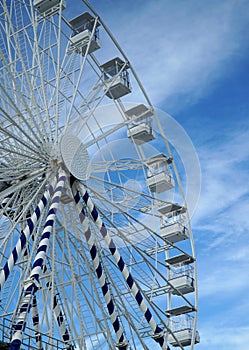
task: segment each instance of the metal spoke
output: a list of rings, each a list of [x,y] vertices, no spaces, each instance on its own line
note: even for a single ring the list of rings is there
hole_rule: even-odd
[[[0,317],[0,338],[3,346],[11,341],[10,350],[30,348],[53,350],[87,350],[112,349],[125,350],[187,348],[193,350],[200,337],[197,331],[197,278],[194,245],[186,199],[177,168],[177,163],[157,114],[128,58],[102,19],[86,0],[75,0],[75,10],[68,0],[20,0],[12,1],[0,0],[0,263]],[[131,100],[141,100],[140,104],[128,102],[130,93]],[[162,174],[162,180],[156,180],[158,174]],[[83,10],[77,14],[76,6]]]

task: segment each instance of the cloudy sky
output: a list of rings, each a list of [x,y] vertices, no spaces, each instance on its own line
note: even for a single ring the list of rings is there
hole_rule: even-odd
[[[108,0],[104,1],[92,0],[90,2],[108,26],[129,58],[148,93],[154,105],[167,112],[177,120],[191,138],[200,160],[202,177],[202,189],[198,207],[193,217],[193,225],[198,261],[200,314],[198,327],[201,337],[201,343],[195,349],[204,350],[244,350],[249,342],[249,300],[248,296],[249,278],[249,245],[248,241],[249,211],[249,123],[249,44],[248,40],[249,26],[249,0]]]

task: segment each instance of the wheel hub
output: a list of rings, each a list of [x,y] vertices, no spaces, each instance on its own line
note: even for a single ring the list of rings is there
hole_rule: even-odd
[[[89,169],[90,159],[87,151],[83,143],[75,136],[71,134],[67,133],[62,136],[60,143],[60,149],[62,158],[66,167],[73,176],[80,180],[86,180],[89,175]]]

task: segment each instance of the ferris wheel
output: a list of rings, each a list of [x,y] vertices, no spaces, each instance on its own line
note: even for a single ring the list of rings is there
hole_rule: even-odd
[[[151,103],[131,64],[103,21],[87,1],[76,3],[82,10],[75,18],[70,17],[72,2],[56,0],[0,0],[0,259],[0,348],[5,349],[80,349],[93,350],[118,349],[122,350],[192,348],[200,341],[197,329],[197,279],[194,246],[188,210],[176,164],[157,112]]]

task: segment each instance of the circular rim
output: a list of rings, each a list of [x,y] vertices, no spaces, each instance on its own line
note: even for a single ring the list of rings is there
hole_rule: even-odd
[[[137,127],[141,124],[139,118],[130,117],[128,112],[133,108],[118,98],[114,98],[112,107],[115,111],[115,118],[103,121],[98,116],[98,110],[104,110],[102,104],[118,91],[114,89],[118,76],[110,83],[103,76],[103,69],[111,64],[99,64],[100,56],[97,51],[85,56],[79,53],[79,47],[74,48],[71,33],[74,24],[62,15],[64,1],[50,12],[43,13],[31,3],[14,3],[10,5],[14,13],[22,16],[23,24],[18,21],[19,32],[15,34],[10,9],[4,0],[2,4],[12,37],[2,29],[3,49],[0,56],[1,92],[4,102],[1,110],[4,119],[0,125],[1,141],[1,204],[2,218],[1,225],[6,235],[1,240],[2,251],[1,260],[4,265],[14,246],[39,204],[40,199],[45,192],[49,197],[49,187],[56,187],[56,176],[62,159],[70,173],[86,186],[111,235],[115,240],[129,266],[158,322],[168,334],[167,339],[172,344],[177,341],[177,329],[172,328],[177,307],[180,298],[193,316],[191,350],[196,340],[197,298],[197,281],[193,237],[186,202],[175,162],[160,122],[160,117],[153,107],[143,87],[125,54],[101,19],[87,2],[83,1],[94,20],[93,29],[101,28],[120,57],[115,62],[121,65],[120,74],[129,69],[133,85],[140,91],[143,105],[152,117],[162,144],[158,146],[151,136],[151,145],[133,137],[124,141],[124,132],[131,131],[132,123]],[[87,244],[79,239],[82,229],[73,204],[74,199],[70,187],[70,178],[66,178],[56,223],[51,232],[50,252],[47,259],[47,270],[56,271],[49,280],[42,276],[40,300],[46,300],[46,293],[50,295],[50,315],[48,310],[40,311],[43,319],[51,317],[55,322],[53,296],[57,295],[62,299],[65,328],[73,333],[73,341],[80,347],[86,347],[87,342],[94,344],[93,335],[85,329],[82,310],[87,310],[92,326],[100,316],[98,347],[105,341],[113,349],[117,344],[111,328],[111,322],[106,312],[105,301],[97,286],[99,282],[93,272]],[[154,334],[147,325],[139,307],[130,299],[129,290],[110,260],[110,254],[103,244],[103,238],[91,217],[92,211],[88,209],[89,226],[95,236],[95,243],[104,264],[104,272],[113,287],[113,296],[119,301],[115,304],[121,316],[125,310],[126,318],[119,316],[120,321],[133,342],[138,341],[145,350],[155,343],[146,338]],[[48,213],[48,206],[41,214],[36,224],[37,236],[31,234],[28,240],[28,249],[14,270],[14,275],[9,284],[12,294],[3,304],[6,308],[4,316],[15,315],[15,310],[11,308],[18,294],[17,286],[28,278],[30,270],[26,267],[33,263]],[[149,185],[148,174],[151,158],[166,152],[168,158],[166,168],[173,173],[178,192],[171,197],[163,197],[166,180],[156,186]],[[160,227],[161,221],[171,226],[174,218],[168,215],[166,207],[174,200],[181,197],[181,211],[180,216],[184,217],[189,245],[171,241],[163,236]],[[173,283],[180,266],[172,264],[172,258],[179,256],[188,257],[193,270],[194,296],[190,296]],[[16,63],[7,64],[8,55],[13,55],[12,49],[7,50],[8,40],[16,49]],[[83,289],[83,280],[89,275],[91,279],[89,296]],[[62,330],[53,323],[53,328],[43,328],[52,337]],[[164,293],[167,298],[167,315],[158,301]],[[70,281],[79,282],[79,275],[83,276],[78,287],[70,287]],[[79,330],[74,325],[74,317],[79,317]],[[81,91],[84,76],[87,91]],[[50,71],[45,71],[49,62],[53,63]],[[180,269],[187,273],[185,262]],[[77,302],[74,307],[65,299]],[[91,305],[90,300],[95,300],[97,304]],[[66,318],[71,307],[72,315]],[[117,152],[120,145],[123,154]],[[10,77],[14,86],[9,85]],[[80,294],[84,295],[83,299],[78,298]],[[181,349],[186,348],[177,342]],[[24,46],[19,44],[24,39]],[[126,302],[121,300],[126,295]],[[45,37],[50,32],[50,38]]]

